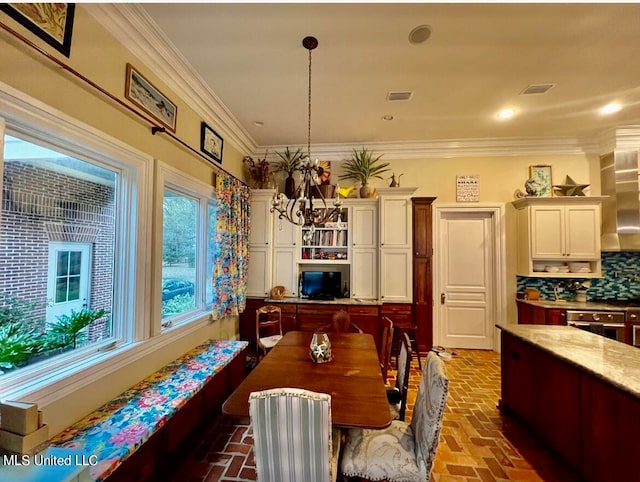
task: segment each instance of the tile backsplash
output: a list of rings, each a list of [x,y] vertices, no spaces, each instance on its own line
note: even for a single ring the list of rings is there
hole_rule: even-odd
[[[602,278],[595,278],[589,279],[591,284],[587,291],[587,300],[591,301],[605,299],[629,299],[640,298],[640,252],[602,252]],[[538,278],[517,276],[517,292],[527,288],[535,288],[540,291],[542,299],[554,299],[554,286],[559,283],[562,288],[559,291],[559,297],[568,300],[573,299],[573,292],[563,287],[567,281],[585,281],[585,278]]]

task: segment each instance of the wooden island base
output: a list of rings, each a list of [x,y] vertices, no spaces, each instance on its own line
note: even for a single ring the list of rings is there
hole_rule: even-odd
[[[572,327],[548,326],[500,325],[502,342],[501,361],[502,391],[501,408],[513,414],[532,429],[544,442],[587,480],[596,482],[640,480],[640,440],[640,350]]]

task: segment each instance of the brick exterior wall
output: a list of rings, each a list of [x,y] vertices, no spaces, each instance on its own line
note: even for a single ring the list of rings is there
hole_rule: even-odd
[[[92,244],[92,254],[89,304],[92,309],[105,309],[111,312],[113,285],[115,203],[114,188],[47,169],[24,162],[5,162],[0,233],[0,291],[37,303],[33,317],[44,320],[46,311],[49,241],[83,242]],[[89,340],[95,340],[110,333],[110,315],[90,324]]]

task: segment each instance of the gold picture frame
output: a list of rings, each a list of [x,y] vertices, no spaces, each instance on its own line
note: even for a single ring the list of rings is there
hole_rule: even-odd
[[[164,95],[134,68],[131,64],[126,63],[126,76],[125,97],[151,117],[169,130],[175,133],[176,129],[177,106]]]

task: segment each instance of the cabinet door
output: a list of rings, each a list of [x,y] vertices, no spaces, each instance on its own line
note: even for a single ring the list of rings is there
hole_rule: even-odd
[[[296,260],[297,252],[295,248],[283,249],[285,248],[275,248],[273,256],[273,276],[272,285],[276,286],[280,285],[286,288],[285,296],[298,296],[298,273]]]
[[[389,302],[411,302],[413,293],[413,276],[412,255],[410,249],[395,249],[384,247],[380,253],[380,297],[382,301]]]
[[[355,248],[375,248],[377,244],[377,223],[376,210],[374,205],[367,205],[363,206],[356,206],[352,207],[350,228],[352,232],[352,246]]]
[[[249,245],[267,245],[271,242],[272,222],[273,216],[270,212],[270,197],[267,195],[252,194],[251,205],[251,226],[249,236]]]
[[[432,239],[431,235],[432,217],[432,211],[431,204],[423,204],[413,203],[413,249],[415,256],[422,257],[430,257],[432,254]]]
[[[383,198],[380,203],[380,213],[381,235],[380,243],[382,247],[407,247],[411,246],[411,204],[409,199],[405,198]]]
[[[564,232],[564,207],[560,206],[535,206],[529,208],[531,215],[531,240],[532,244],[531,257],[535,259],[565,259]]]
[[[353,250],[353,257],[351,267],[351,297],[363,299],[377,299],[378,289],[377,250],[375,249],[357,249]]]
[[[271,285],[271,255],[270,248],[266,246],[253,246],[249,248],[250,256],[248,266],[246,296],[264,297],[268,295]]]
[[[600,211],[599,206],[587,206],[570,206],[566,207],[565,223],[566,228],[565,233],[565,250],[568,257],[575,259],[600,259]]]
[[[292,247],[297,246],[301,235],[300,232],[300,227],[285,220],[281,220],[276,216],[274,216],[273,223],[274,234],[273,237],[273,243],[275,247]]]
[[[503,331],[501,335],[501,406],[518,416],[521,420],[533,427],[536,421],[538,392],[537,387],[538,381],[537,368],[534,349],[526,343]]]

